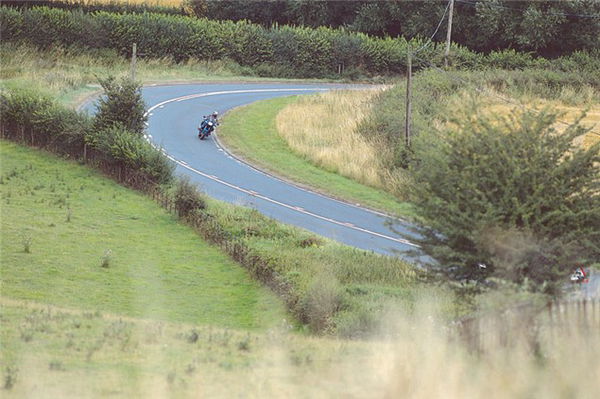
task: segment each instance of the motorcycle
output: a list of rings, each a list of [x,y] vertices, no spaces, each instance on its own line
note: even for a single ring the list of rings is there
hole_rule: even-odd
[[[198,129],[198,136],[200,140],[204,140],[205,138],[209,137],[214,130],[215,126],[215,123],[207,118],[205,118],[200,125]]]
[[[570,277],[570,281],[574,283],[581,283],[586,282],[587,275],[585,271],[582,267],[579,267],[572,273]]]

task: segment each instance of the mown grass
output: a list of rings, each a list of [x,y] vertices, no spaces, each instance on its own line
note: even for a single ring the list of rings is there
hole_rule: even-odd
[[[4,162],[1,180],[2,222],[2,254],[3,296],[65,306],[77,306],[133,316],[249,328],[259,328],[285,318],[283,304],[259,286],[241,266],[228,260],[222,252],[207,245],[191,229],[179,224],[174,216],[159,211],[152,201],[102,178],[92,170],[59,159],[3,141],[1,151]],[[365,336],[378,327],[384,311],[391,306],[409,311],[417,298],[428,290],[439,296],[443,313],[450,318],[463,313],[466,307],[446,290],[421,284],[413,267],[402,260],[354,249],[294,227],[280,224],[253,210],[206,199],[209,206],[203,213],[229,236],[229,242],[239,241],[249,250],[252,257],[259,257],[265,270],[249,270],[256,278],[268,270],[273,276],[267,283],[285,284],[286,289],[277,291],[290,312],[289,318],[300,321],[309,331],[353,337]]]
[[[75,306],[82,309],[97,310],[138,317],[209,324],[234,328],[264,328],[280,322],[285,316],[284,306],[275,296],[252,279],[246,271],[217,249],[206,244],[189,228],[183,225],[144,196],[120,186],[91,169],[33,150],[2,141],[0,145],[2,164],[0,187],[2,208],[1,249],[2,296],[64,306]]]
[[[409,204],[398,202],[392,195],[381,190],[361,184],[347,177],[341,176],[334,171],[318,167],[308,158],[294,151],[280,135],[277,128],[275,120],[279,112],[285,108],[302,100],[297,97],[287,97],[258,102],[229,112],[223,119],[223,123],[219,130],[219,137],[230,150],[247,160],[277,175],[286,177],[297,183],[308,186],[319,191],[365,206],[386,211],[391,214],[407,217],[413,217],[413,212]],[[355,152],[361,152],[363,148],[356,148]]]

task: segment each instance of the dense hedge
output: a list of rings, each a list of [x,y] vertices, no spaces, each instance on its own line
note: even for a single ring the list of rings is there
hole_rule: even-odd
[[[403,38],[378,38],[341,29],[274,26],[269,29],[248,22],[214,21],[183,16],[152,13],[124,14],[104,12],[87,13],[42,7],[23,9],[0,7],[0,35],[3,41],[23,41],[45,48],[55,45],[115,49],[124,56],[129,56],[134,41],[143,57],[155,58],[170,57],[179,62],[190,58],[203,59],[231,59],[244,66],[252,67],[258,75],[285,77],[334,77],[340,72],[349,78],[360,74],[383,75],[403,73],[406,67],[406,55],[409,48],[420,49],[414,63],[416,70],[432,63],[440,63],[442,50],[438,44],[423,47],[422,39],[407,41]],[[456,67],[475,69],[484,67],[519,69],[535,66],[560,68],[579,67],[581,61],[590,64],[589,71],[598,66],[600,54],[576,53],[566,64],[563,59],[550,61],[512,50],[498,51],[483,55],[453,44],[451,63]]]
[[[138,134],[127,130],[118,125],[110,126],[105,129],[94,129],[94,119],[83,113],[64,108],[51,99],[34,92],[25,90],[14,90],[0,92],[0,137],[49,150],[62,155],[94,164],[110,175],[125,183],[134,178],[143,180],[147,184],[165,184],[173,178],[173,166],[161,152],[153,147]]]
[[[181,16],[151,13],[133,14],[120,14],[105,12],[87,13],[42,7],[23,9],[0,7],[0,33],[3,41],[25,41],[45,49],[53,45],[116,49],[124,56],[129,56],[134,41],[143,57],[172,57],[176,62],[191,58],[204,59],[233,59],[241,65],[254,67],[260,74],[288,77],[330,77],[336,75],[340,68],[348,74],[358,71],[372,75],[396,74],[405,71],[407,47],[418,48],[424,43],[418,38],[408,42],[404,39],[376,38],[363,34],[352,33],[342,29],[275,26],[269,29],[248,22],[214,21]],[[485,61],[485,57],[458,46],[454,46],[453,64],[465,67],[477,67]],[[419,52],[419,57],[431,61],[438,62],[442,51],[433,45]]]
[[[171,15],[187,15],[183,3],[179,6],[160,5],[158,1],[149,1],[145,3],[139,3],[120,0],[110,0],[112,1],[100,0],[96,1],[90,0],[3,0],[2,3],[9,6],[21,8],[30,8],[44,6],[61,9],[70,10],[78,10],[90,13],[100,11],[104,11],[116,13],[142,13],[146,12],[159,13]]]
[[[157,0],[141,3],[113,0],[3,0],[2,4],[29,9],[36,6],[47,6],[90,13],[101,11],[120,13],[141,13],[148,12],[175,15],[186,15],[215,20],[248,21],[270,28],[273,24],[290,25],[340,27],[381,37],[429,37],[435,30],[447,6],[447,1],[437,0],[412,1],[344,0],[311,1],[303,0],[183,0],[178,4],[163,7]],[[508,49],[533,52],[539,55],[552,58],[579,50],[600,50],[600,2],[593,0],[563,1],[548,0],[459,0],[454,3],[453,41],[476,51],[487,52]],[[433,37],[440,42],[445,39],[446,29],[443,25]]]

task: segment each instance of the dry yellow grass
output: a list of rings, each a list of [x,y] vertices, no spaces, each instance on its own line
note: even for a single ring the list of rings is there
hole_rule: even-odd
[[[449,109],[463,109],[466,97],[477,103],[479,111],[486,115],[495,115],[499,116],[508,115],[513,112],[519,112],[528,109],[534,109],[538,110],[549,109],[558,113],[558,120],[553,127],[560,133],[567,128],[568,124],[573,122],[585,112],[585,117],[580,121],[581,125],[591,129],[587,134],[575,140],[575,144],[587,148],[600,141],[600,103],[597,92],[584,89],[584,93],[579,93],[580,97],[579,101],[563,101],[542,99],[538,97],[525,96],[519,99],[511,98],[505,94],[497,92],[490,88],[486,88],[487,93],[474,94],[466,91],[459,93],[452,98]],[[569,89],[564,89],[561,98],[570,99]],[[500,97],[508,99],[513,103],[502,101]],[[437,128],[443,128],[441,124],[437,124]]]
[[[303,97],[297,102],[286,107],[277,115],[276,124],[278,132],[292,150],[321,167],[370,186],[380,188],[384,187],[386,171],[383,167],[381,150],[367,140],[356,129],[358,125],[371,111],[373,97],[381,92],[382,88],[356,91],[334,91],[308,97]]]
[[[412,317],[390,311],[388,333],[372,340],[352,341],[302,336],[278,328],[261,335],[222,329],[78,312],[44,306],[32,309],[28,305],[0,300],[3,321],[1,357],[5,384],[12,368],[14,386],[3,391],[6,397],[119,397],[162,398],[170,397],[219,398],[241,397],[250,398],[450,398],[595,398],[600,388],[600,367],[599,307],[588,307],[587,317],[583,319],[575,306],[561,309],[559,318],[550,319],[539,313],[535,325],[523,323],[522,313],[503,319],[508,325],[483,323],[479,332],[482,337],[495,336],[500,326],[507,332],[503,342],[490,339],[478,354],[468,350],[464,341],[455,339],[451,329],[435,318],[435,307],[422,303]],[[536,336],[537,355],[532,349],[531,336]]]

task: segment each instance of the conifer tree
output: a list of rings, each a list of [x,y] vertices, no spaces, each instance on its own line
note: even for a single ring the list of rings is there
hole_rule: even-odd
[[[472,116],[456,122],[451,130],[425,145],[417,146],[418,164],[414,165],[416,203],[425,226],[419,228],[423,250],[439,262],[441,269],[455,277],[476,279],[491,275],[506,278],[517,282],[532,281],[539,283],[557,281],[579,264],[600,259],[600,143],[586,149],[574,144],[574,140],[587,132],[577,121],[561,132],[557,127],[557,114],[547,111],[513,112],[510,117]],[[487,265],[484,270],[479,264]]]

